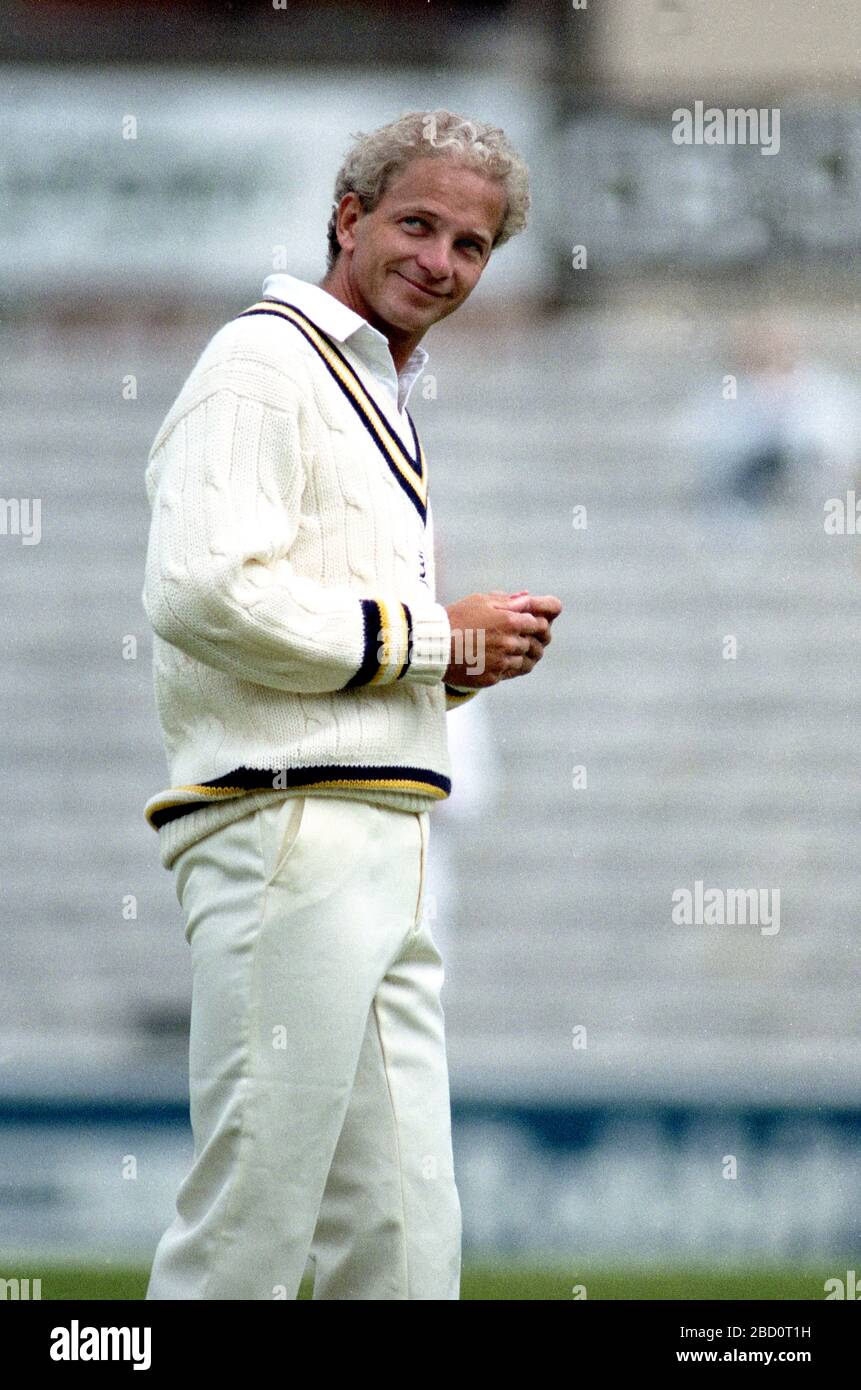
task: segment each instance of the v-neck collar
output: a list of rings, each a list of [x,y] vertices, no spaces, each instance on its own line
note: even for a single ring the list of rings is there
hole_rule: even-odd
[[[396,479],[426,524],[428,488],[426,459],[409,411],[405,410],[414,443],[414,453],[410,453],[367,390],[356,371],[336,342],[297,305],[267,295],[237,317],[266,314],[280,317],[294,326],[314,349],[343,394],[352,406],[379,449]]]

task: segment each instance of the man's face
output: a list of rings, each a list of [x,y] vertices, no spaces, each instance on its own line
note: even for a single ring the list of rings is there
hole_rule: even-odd
[[[348,275],[353,290],[381,321],[410,333],[420,333],[458,308],[477,283],[486,264],[507,205],[503,185],[447,158],[421,157],[410,162],[391,182],[375,210],[363,214],[356,194],[348,195],[347,211],[341,222],[342,250],[351,253]]]

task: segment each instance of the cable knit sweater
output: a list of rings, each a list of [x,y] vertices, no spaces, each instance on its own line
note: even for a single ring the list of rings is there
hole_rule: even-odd
[[[407,410],[394,413],[366,359],[382,335],[323,290],[288,276],[272,276],[263,284],[269,295],[220,329],[206,347],[164,420],[150,451],[145,483],[152,514],[142,601],[152,627],[154,683],[171,784],[146,802],[145,817],[159,833],[161,862],[169,869],[181,850],[220,826],[284,796],[318,794],[356,797],[407,811],[423,810],[451,792],[445,713],[478,692],[443,684],[450,655],[450,626],[445,608],[436,602],[433,533],[426,460]],[[270,293],[273,287],[292,293],[289,302]]]

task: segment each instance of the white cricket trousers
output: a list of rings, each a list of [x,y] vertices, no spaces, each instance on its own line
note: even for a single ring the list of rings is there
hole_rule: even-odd
[[[288,796],[217,830],[183,851],[173,865],[193,963],[188,1085],[195,1159],[177,1194],[175,1217],[157,1245],[146,1299],[296,1299],[309,1254],[314,1257],[314,1299],[460,1299],[461,1209],[453,1171],[450,1095],[440,991],[445,971],[423,911],[429,812],[410,813],[335,796]]]

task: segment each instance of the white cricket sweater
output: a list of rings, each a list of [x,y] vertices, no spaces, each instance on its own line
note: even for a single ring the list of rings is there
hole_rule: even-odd
[[[142,601],[153,630],[153,675],[171,785],[148,799],[143,814],[159,833],[161,862],[168,869],[186,846],[256,808],[291,795],[336,795],[364,799],[406,811],[423,810],[451,793],[445,713],[478,692],[443,684],[450,657],[450,626],[445,608],[436,602],[432,520],[426,461],[405,401],[428,356],[418,347],[398,379],[385,336],[324,290],[289,275],[272,275],[263,283],[264,298],[221,328],[206,346],[156,435],[149,456],[145,485],[152,513]]]

